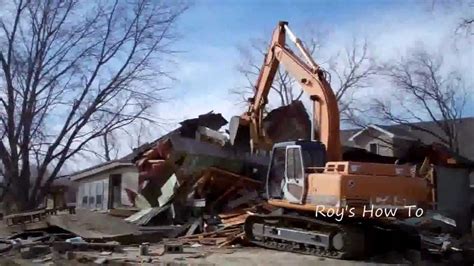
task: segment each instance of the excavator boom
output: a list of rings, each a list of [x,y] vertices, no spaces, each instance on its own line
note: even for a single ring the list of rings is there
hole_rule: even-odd
[[[317,65],[308,52],[301,41],[289,30],[287,22],[279,22],[274,32],[268,51],[266,55],[256,84],[254,97],[250,99],[250,104],[247,112],[241,118],[239,123],[250,127],[250,136],[253,149],[260,149],[269,150],[273,144],[266,136],[262,126],[263,118],[263,111],[268,101],[268,96],[278,67],[282,65],[289,74],[300,84],[302,88],[309,96],[312,106],[312,130],[311,135],[313,140],[316,139],[320,141],[325,145],[327,152],[327,159],[330,161],[336,161],[341,159],[341,151],[339,133],[339,112],[336,98],[325,76],[325,72]],[[300,51],[307,63],[302,60],[292,51],[286,45],[286,35],[292,40]]]

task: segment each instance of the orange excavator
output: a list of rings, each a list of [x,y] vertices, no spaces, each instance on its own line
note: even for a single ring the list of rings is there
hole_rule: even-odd
[[[431,188],[428,180],[417,175],[412,165],[385,164],[350,161],[342,161],[340,138],[339,111],[336,98],[326,78],[326,73],[313,59],[301,41],[289,30],[287,22],[279,22],[274,32],[255,87],[255,96],[249,100],[249,110],[238,118],[240,130],[247,127],[250,137],[250,146],[253,151],[262,150],[271,151],[271,157],[266,180],[266,196],[270,204],[279,208],[283,211],[277,215],[250,215],[245,222],[245,232],[248,240],[258,245],[269,248],[336,258],[356,258],[366,253],[369,240],[368,229],[377,227],[388,230],[387,220],[418,215],[423,208],[431,204]],[[311,140],[297,140],[274,144],[267,136],[262,127],[264,111],[275,74],[280,64],[298,82],[309,97],[312,105]],[[300,56],[293,52],[285,43],[287,35],[299,50]]]

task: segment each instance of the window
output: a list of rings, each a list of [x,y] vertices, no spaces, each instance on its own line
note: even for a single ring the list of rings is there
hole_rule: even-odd
[[[288,179],[292,179],[297,180],[303,179],[303,174],[302,161],[300,147],[291,147],[286,150],[286,175]]]
[[[102,209],[103,193],[103,183],[104,182],[100,181],[96,183],[96,208],[98,209]]]
[[[271,172],[270,177],[279,177],[283,178],[284,177],[285,165],[285,148],[277,148],[273,151],[272,158],[271,169],[270,174]]]
[[[378,154],[378,144],[376,143],[370,143],[369,146],[369,150],[371,153]]]
[[[88,183],[88,189],[89,187],[88,196],[88,205],[89,209],[93,209],[95,206],[95,196],[93,183]]]
[[[81,185],[82,191],[81,195],[82,197],[82,207],[87,207],[88,203],[88,197],[87,192],[88,194],[88,188],[87,183]]]
[[[268,178],[268,192],[270,198],[282,198],[282,187],[284,183],[285,175],[285,165],[286,151],[284,147],[279,147],[273,149],[272,155],[272,159]]]
[[[95,197],[91,196],[87,197],[89,198],[89,207],[92,208],[94,207],[95,203]]]
[[[122,179],[121,181],[122,177],[121,174],[111,174],[109,177],[109,195],[108,204],[110,209],[118,207],[122,206],[121,205],[121,189],[122,183],[121,185]]]
[[[98,209],[102,209],[102,195],[97,195],[96,198],[96,206]]]

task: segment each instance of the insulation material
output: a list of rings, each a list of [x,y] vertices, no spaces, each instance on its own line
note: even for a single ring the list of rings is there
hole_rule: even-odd
[[[139,194],[138,193],[135,199],[135,207],[136,207],[143,210],[144,209],[152,208],[150,204],[143,195]]]
[[[174,193],[176,189],[179,184],[176,175],[172,175],[167,181],[161,188],[161,194],[159,198],[158,199],[158,204],[159,206],[163,206],[166,202],[167,203]]]

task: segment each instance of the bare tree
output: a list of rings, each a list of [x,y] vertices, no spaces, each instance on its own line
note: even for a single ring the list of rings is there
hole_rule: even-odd
[[[474,25],[474,0],[432,0],[430,8],[432,10],[441,10],[451,12],[456,12],[460,14],[457,18],[456,24],[454,27],[456,34],[463,34],[467,36],[471,36],[474,35],[473,29]]]
[[[242,61],[236,66],[237,70],[246,80],[246,84],[241,88],[232,89],[231,93],[237,96],[241,101],[246,103],[248,98],[254,94],[256,80],[260,71],[262,58],[264,58],[267,51],[266,50],[268,46],[268,42],[258,39],[250,41],[249,47],[243,46],[238,47],[239,54]],[[279,100],[279,106],[284,106],[289,104],[295,100],[299,100],[303,92],[296,87],[295,86],[295,80],[290,76],[288,72],[280,68],[278,68],[271,88],[273,93],[277,95]]]
[[[125,149],[128,153],[133,149],[137,148],[146,143],[147,140],[150,140],[150,137],[157,134],[151,134],[151,129],[155,129],[159,122],[151,123],[148,121],[144,121],[140,119],[129,125],[130,126],[123,127],[112,132],[106,131],[99,140],[98,144],[101,148],[101,152],[91,151],[98,158],[105,161],[111,161],[119,158],[119,156]]]
[[[343,114],[350,109],[353,103],[353,96],[357,89],[368,86],[368,82],[372,76],[376,73],[374,65],[370,57],[367,40],[358,40],[354,38],[351,44],[343,50],[329,56],[324,57],[329,59],[320,61],[318,57],[315,58],[322,67],[327,70],[331,78],[330,82],[338,100],[340,109]],[[236,95],[241,102],[246,102],[248,98],[254,94],[256,80],[260,71],[261,63],[268,49],[268,42],[259,39],[257,40],[251,40],[248,46],[242,46],[238,47],[239,53],[242,60],[237,66],[237,70],[242,74],[246,81],[246,85],[231,90],[232,94]],[[272,85],[271,91],[280,101],[277,107],[287,105],[296,100],[300,99],[303,93],[297,82],[284,69],[279,68],[276,74],[275,79]],[[327,35],[320,33],[311,33],[312,36],[306,44],[310,53],[314,56],[321,52],[322,47]]]
[[[419,48],[410,52],[404,57],[397,61],[382,66],[382,74],[388,77],[395,89],[394,95],[387,101],[375,98],[373,108],[379,119],[396,124],[407,125],[414,130],[418,130],[432,136],[438,141],[446,145],[454,151],[459,152],[458,129],[468,97],[462,77],[458,72],[446,70],[442,56],[429,53],[425,50]],[[436,128],[428,128],[413,123],[413,122],[431,121],[435,123]]]
[[[49,187],[67,160],[87,148],[91,141],[132,123],[138,119],[149,119],[148,110],[165,88],[160,85],[159,78],[167,75],[164,66],[169,54],[173,52],[169,47],[175,39],[174,28],[177,19],[187,7],[176,1],[163,2],[143,0],[125,1],[99,1],[89,2],[73,0],[49,0],[41,1],[17,0],[3,6],[0,22],[0,159],[4,166],[6,183],[10,184],[9,192],[21,210],[35,207],[44,197]],[[31,179],[31,168],[36,165],[36,176]]]
[[[111,132],[105,131],[103,135],[102,136],[102,142],[101,142],[104,152],[104,158],[106,161],[110,161],[118,158],[119,150],[118,144],[119,146],[119,140],[117,140],[116,136]]]

